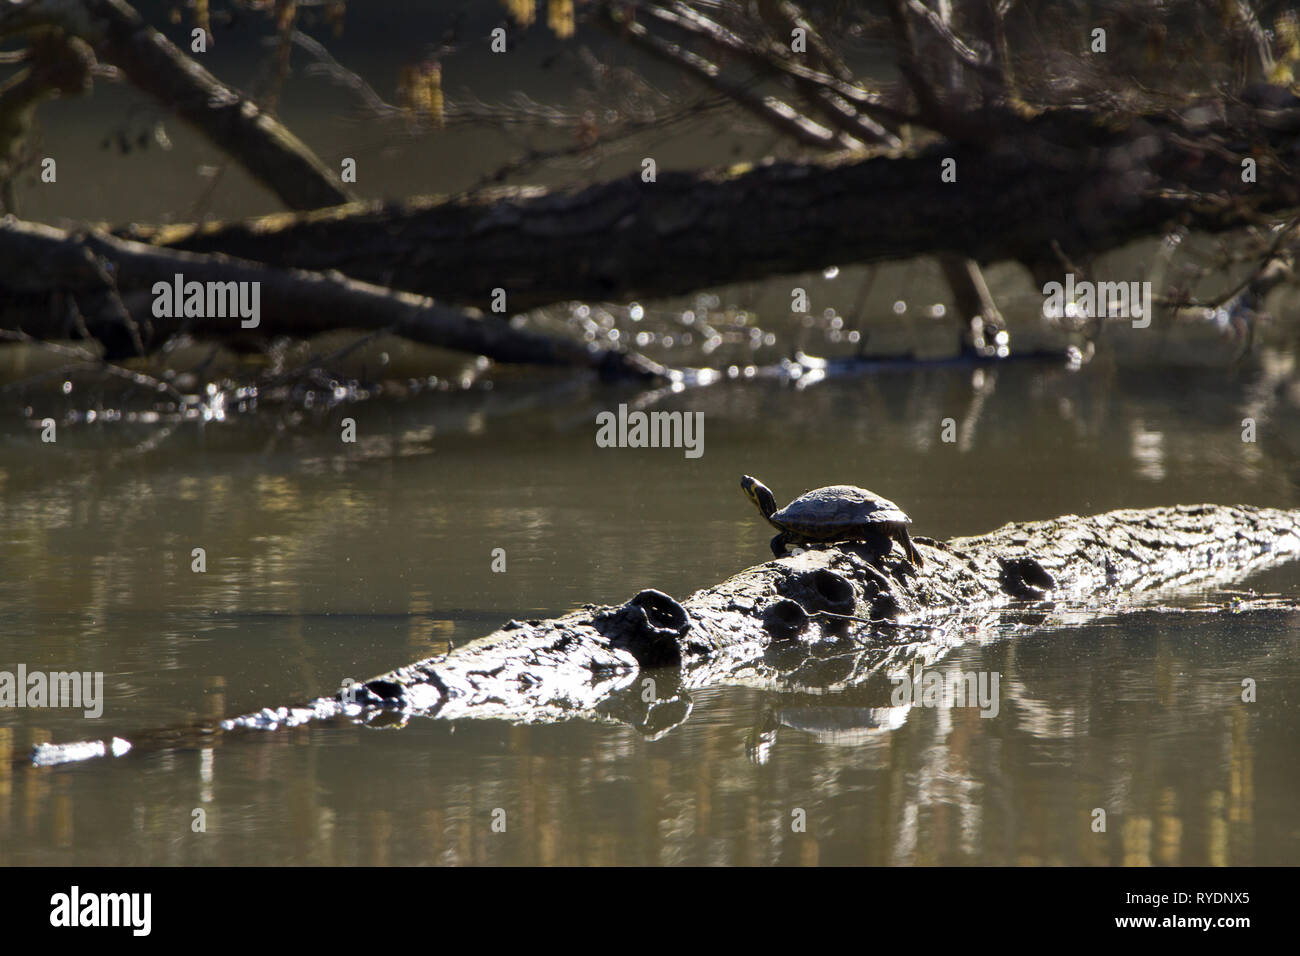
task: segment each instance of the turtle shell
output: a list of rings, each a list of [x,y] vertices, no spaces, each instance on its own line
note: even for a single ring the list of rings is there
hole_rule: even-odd
[[[770,522],[784,530],[813,539],[844,539],[863,534],[887,534],[896,527],[910,525],[910,518],[893,502],[858,486],[838,485],[819,488],[805,493],[771,516]]]

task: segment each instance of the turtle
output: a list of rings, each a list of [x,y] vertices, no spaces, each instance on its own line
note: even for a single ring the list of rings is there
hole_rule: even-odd
[[[923,567],[923,559],[913,544],[907,529],[912,520],[895,503],[861,487],[846,485],[827,486],[807,492],[778,511],[773,492],[757,479],[746,475],[741,478],[741,488],[768,522],[780,531],[771,541],[772,552],[778,557],[785,556],[789,545],[813,542],[833,542],[853,540],[892,539],[900,544],[909,562],[915,567]]]

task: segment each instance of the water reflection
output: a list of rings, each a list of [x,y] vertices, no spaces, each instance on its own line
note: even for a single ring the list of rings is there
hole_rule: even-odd
[[[344,447],[332,412],[283,430],[236,414],[220,427],[178,426],[160,446],[128,459],[121,448],[148,436],[109,419],[66,429],[54,447],[13,421],[0,444],[0,521],[6,532],[0,599],[6,666],[105,672],[106,713],[95,725],[66,710],[0,712],[0,863],[1049,863],[1294,863],[1300,856],[1294,818],[1298,628],[1284,601],[1300,580],[1294,565],[1263,574],[1253,586],[1285,597],[1277,608],[1244,595],[1237,614],[1155,612],[1027,626],[992,641],[965,630],[924,666],[1001,675],[998,717],[970,708],[895,707],[887,672],[859,682],[826,661],[788,685],[674,687],[667,681],[633,724],[584,720],[546,726],[414,720],[402,731],[330,726],[37,772],[13,765],[37,740],[73,740],[190,724],[313,696],[483,634],[512,617],[544,617],[587,602],[618,603],[648,585],[681,595],[766,558],[766,534],[734,486],[737,474],[759,472],[790,496],[819,484],[859,481],[901,501],[925,535],[980,533],[1006,521],[1193,500],[1295,505],[1297,391],[1266,372],[1234,382],[1206,370],[1126,371],[1094,364],[1074,373],[1024,363],[973,380],[969,367],[829,380],[801,391],[758,380],[662,395],[656,408],[705,413],[705,456],[684,465],[681,453],[596,449],[594,413],[631,397],[568,380],[540,404],[504,377],[492,391],[362,403],[351,410],[368,442]],[[1259,441],[1241,441],[1243,412],[1259,416]],[[1259,681],[1259,703],[1241,703],[1242,679]],[[206,550],[206,572],[193,571],[193,548]],[[194,810],[206,810],[207,832],[193,832]],[[957,422],[956,442],[943,441],[943,419]],[[504,574],[491,570],[496,548],[509,558]],[[1201,596],[1176,599],[1189,612]]]
[[[1218,865],[1288,862],[1298,849],[1285,795],[1295,783],[1291,715],[1254,711],[1240,704],[1239,674],[1260,673],[1291,649],[1291,663],[1269,676],[1279,695],[1295,694],[1300,678],[1294,656],[1297,616],[1263,612],[1220,618],[1201,614],[1175,633],[1154,613],[964,650],[950,664],[963,670],[997,670],[1004,675],[1002,714],[987,720],[974,708],[914,708],[906,721],[882,720],[880,711],[733,688],[695,692],[697,711],[679,734],[651,742],[624,728],[581,723],[536,728],[489,722],[413,724],[400,733],[341,728],[266,736],[232,745],[54,773],[0,771],[0,856],[5,865],[38,860],[274,863],[769,864],[906,863]],[[783,739],[764,762],[748,759],[746,736],[775,719]],[[207,810],[208,832],[189,832],[195,808]],[[1106,831],[1093,830],[1098,809],[1106,812]]]

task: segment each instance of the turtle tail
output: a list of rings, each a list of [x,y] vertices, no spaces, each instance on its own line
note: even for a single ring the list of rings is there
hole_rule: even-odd
[[[897,539],[901,545],[909,561],[914,567],[919,568],[923,567],[923,558],[913,543],[909,534],[906,528],[900,528],[898,532]]]

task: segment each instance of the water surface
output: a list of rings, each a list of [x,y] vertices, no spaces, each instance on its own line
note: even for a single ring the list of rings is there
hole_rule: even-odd
[[[736,486],[740,472],[760,474],[783,499],[824,482],[861,481],[901,501],[921,531],[939,538],[988,530],[1008,520],[1200,500],[1295,506],[1294,415],[1270,418],[1255,446],[1240,442],[1241,406],[1253,393],[1218,370],[1161,370],[1162,388],[1090,366],[1077,373],[1029,364],[1000,368],[972,408],[971,371],[956,369],[843,380],[800,391],[767,383],[726,384],[667,398],[657,407],[705,412],[705,454],[595,447],[595,411],[627,399],[620,390],[580,383],[544,408],[514,408],[508,374],[489,392],[461,394],[459,419],[443,397],[350,405],[275,435],[270,412],[205,426],[184,423],[146,451],[124,423],[82,425],[44,446],[31,425],[13,422],[2,438],[0,627],[6,668],[104,671],[107,702],[99,721],[65,710],[0,710],[0,742],[15,755],[39,741],[132,734],[305,699],[484,634],[512,617],[550,616],[587,602],[619,603],[646,586],[683,596],[765,558],[768,533]],[[1018,863],[1295,864],[1300,831],[1294,811],[1300,621],[1285,605],[1233,614],[1200,611],[1229,602],[1222,591],[1162,595],[1163,606],[1066,627],[972,634],[937,669],[1000,674],[999,711],[912,708],[892,730],[863,716],[886,701],[879,686],[823,695],[721,685],[693,692],[691,718],[657,741],[623,725],[576,722],[547,726],[417,720],[401,730],[325,727],[46,771],[11,770],[0,778],[0,863]],[[1294,599],[1300,565],[1268,571],[1239,589]],[[938,441],[936,423],[949,414],[965,422],[962,444]],[[337,416],[355,416],[363,441],[340,443]],[[1258,704],[1240,702],[1244,677],[1259,682]],[[207,573],[191,571],[191,548],[206,549]],[[207,833],[190,832],[195,808],[208,811]],[[1089,826],[1098,806],[1109,815],[1105,834]],[[506,552],[506,573],[491,571],[496,548]]]

